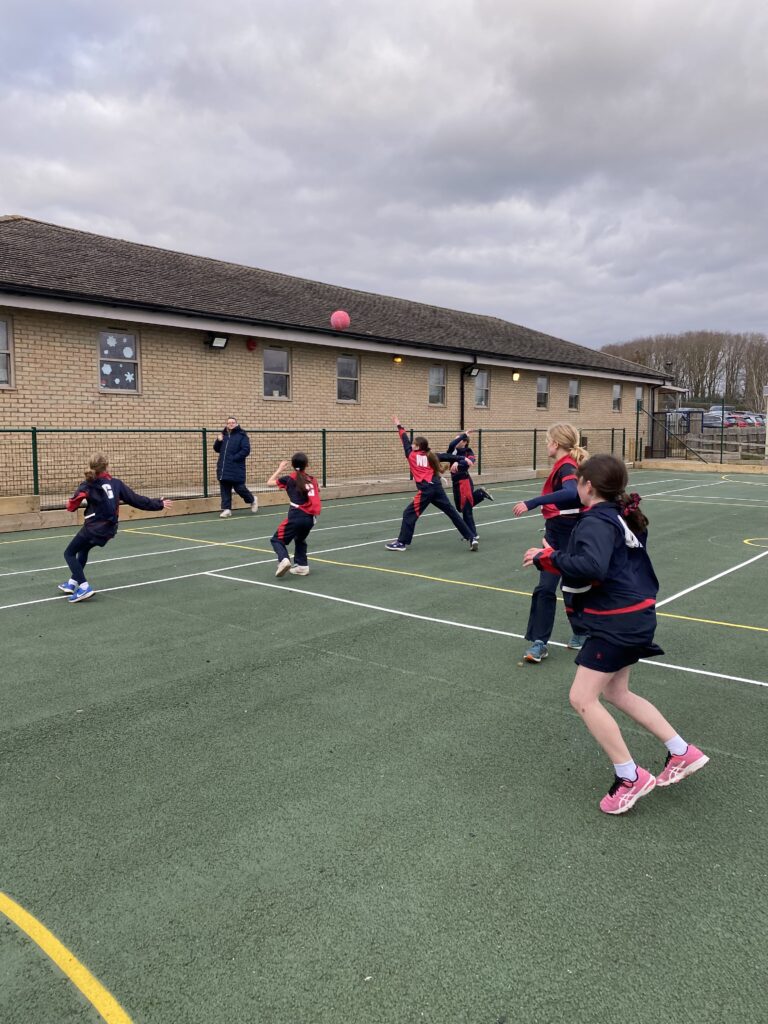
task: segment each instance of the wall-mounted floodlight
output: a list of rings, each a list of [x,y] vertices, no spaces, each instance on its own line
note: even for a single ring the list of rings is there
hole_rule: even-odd
[[[214,349],[225,349],[229,340],[228,336],[221,334],[212,334],[205,340],[205,344]]]
[[[513,371],[512,376],[512,380],[515,382],[519,381],[520,377],[520,373],[517,371]]]
[[[393,362],[396,364],[401,364],[403,361],[403,357],[398,355],[394,355],[396,356],[393,356]]]
[[[479,372],[479,367],[475,365],[465,369],[464,371],[469,377],[476,378]]]

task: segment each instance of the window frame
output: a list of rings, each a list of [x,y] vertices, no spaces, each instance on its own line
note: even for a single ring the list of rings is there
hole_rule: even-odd
[[[569,379],[568,394],[568,411],[580,411],[580,380],[576,378]],[[575,393],[572,386],[575,385]]]
[[[14,361],[13,324],[9,315],[1,314],[0,320],[5,326],[5,342],[7,347],[4,349],[0,349],[0,358],[4,358],[7,360],[8,380],[5,382],[0,381],[0,390],[15,390]]]
[[[336,402],[347,405],[360,404],[360,355],[353,353],[342,352],[336,354]],[[356,368],[356,377],[341,376],[339,372],[339,361],[342,359],[354,359]],[[346,381],[354,380],[355,384],[355,398],[344,398],[339,396],[339,384],[341,380]]]
[[[432,363],[428,369],[428,405],[434,407],[445,407],[447,396],[447,372],[444,364]],[[431,375],[433,370],[441,371],[442,377],[442,384],[434,385],[442,391],[442,401],[432,402],[432,392],[433,384],[431,380]]]
[[[612,385],[612,412],[617,413],[621,413],[622,409],[623,395],[623,385],[619,382]]]
[[[550,397],[550,390],[549,375],[538,375],[536,382],[536,408],[539,409],[545,410],[549,409]],[[542,380],[546,383],[546,389],[543,391],[540,390],[539,385]],[[540,402],[540,398],[543,394],[544,398],[544,403]]]
[[[289,348],[282,346],[269,345],[263,347],[262,354],[262,398],[267,401],[290,401],[292,394],[292,354]],[[267,373],[284,376],[286,379],[286,395],[281,395],[267,394],[265,388],[265,378]],[[266,370],[265,364],[267,352],[277,352],[284,353],[286,358],[287,371],[282,371]]]
[[[141,340],[139,331],[132,327],[127,328],[112,326],[98,332],[98,392],[103,395],[137,396],[141,394],[142,377],[141,362]],[[117,361],[124,363],[132,363],[135,368],[135,388],[113,388],[105,387],[102,383],[102,364],[107,357],[102,354],[102,348],[103,340],[114,335],[119,335],[132,338],[135,346],[135,358],[123,358]]]
[[[490,409],[490,370],[480,368],[474,379],[474,408],[479,409]],[[478,402],[478,397],[479,383],[482,377],[485,381],[484,393],[485,391],[486,400],[484,404]]]

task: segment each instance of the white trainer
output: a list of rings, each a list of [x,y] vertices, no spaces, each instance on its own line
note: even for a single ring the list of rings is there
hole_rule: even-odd
[[[232,516],[232,511],[229,509],[225,509],[220,512],[219,518],[228,518]]]
[[[308,576],[310,571],[308,566],[300,565],[296,565],[289,569],[290,574],[298,576]]]
[[[250,507],[252,513],[254,513],[258,512],[258,498],[254,495],[254,500]]]
[[[291,568],[291,562],[290,558],[284,558],[278,562],[278,563],[275,575],[277,577],[281,577],[285,575]]]

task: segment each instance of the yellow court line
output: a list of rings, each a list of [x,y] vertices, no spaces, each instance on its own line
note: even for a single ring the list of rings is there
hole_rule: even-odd
[[[112,995],[101,984],[49,930],[17,903],[4,893],[0,892],[0,911],[34,942],[56,965],[77,988],[108,1024],[131,1024],[131,1020]]]
[[[198,544],[219,547],[228,547],[242,549],[262,553],[272,554],[272,549],[265,549],[243,544],[232,542],[218,542],[186,537],[164,533],[154,532],[150,534],[143,532],[141,528],[127,528],[122,532],[136,534],[141,536],[156,537],[185,541],[191,544]]]
[[[682,615],[671,613],[657,612],[657,617],[666,617],[707,624],[724,626],[732,628],[763,632],[768,633],[768,628],[708,619]]]
[[[313,562],[317,562],[345,567],[349,567],[424,579],[431,581],[445,583],[473,588],[513,594],[530,597],[531,591],[521,591],[497,586],[487,585],[465,581],[447,579],[424,574],[363,564],[351,563],[311,556]]]
[[[61,539],[70,538],[72,535],[71,531],[65,535],[48,535],[40,537],[27,538],[12,540],[6,540],[0,541],[0,545],[6,545],[33,542],[41,542],[53,539]]]
[[[768,547],[768,538],[757,537],[753,538],[747,538],[742,542],[749,546],[754,546],[760,548],[764,548]]]
[[[312,557],[312,561],[333,565],[362,569],[424,579],[431,581],[478,589],[482,589],[528,597],[532,596],[530,592],[466,581],[454,580],[412,572],[363,564],[331,560],[318,557]],[[768,632],[768,628],[701,618],[670,613],[657,612],[657,617],[666,617],[688,621],[753,631]],[[557,601],[562,602],[562,598],[558,596]]]

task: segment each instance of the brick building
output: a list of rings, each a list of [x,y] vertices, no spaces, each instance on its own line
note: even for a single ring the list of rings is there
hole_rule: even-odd
[[[563,419],[591,429],[634,431],[637,399],[649,407],[664,378],[648,368],[498,319],[344,288],[87,233],[16,216],[0,217],[0,428],[214,428],[233,412],[250,431],[371,431],[389,428],[392,410],[420,431],[450,432],[464,425],[491,431],[530,431]],[[345,332],[332,329],[329,317],[337,308],[348,311],[352,323]],[[368,456],[378,464],[378,450]]]

